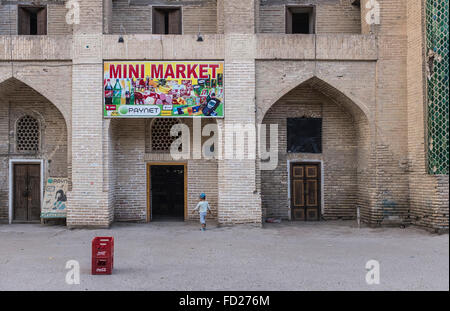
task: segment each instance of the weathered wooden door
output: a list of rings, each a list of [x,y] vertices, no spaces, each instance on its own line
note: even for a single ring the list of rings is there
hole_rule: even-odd
[[[292,220],[320,220],[320,199],[321,201],[320,192],[320,163],[291,163],[291,200]]]
[[[27,222],[40,220],[40,207],[41,203],[40,194],[40,164],[18,164],[14,166],[13,204],[14,208],[13,219],[16,221],[22,221]]]

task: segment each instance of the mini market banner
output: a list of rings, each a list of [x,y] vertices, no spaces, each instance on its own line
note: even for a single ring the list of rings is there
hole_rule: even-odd
[[[41,214],[41,218],[66,218],[67,212],[67,198],[66,196],[68,188],[68,178],[48,178],[46,183],[44,195],[44,201],[42,207]]]
[[[210,62],[206,61],[186,62],[178,62],[145,61],[141,62],[104,62],[104,117],[194,117],[194,116],[219,118],[224,116],[223,62],[218,61]]]

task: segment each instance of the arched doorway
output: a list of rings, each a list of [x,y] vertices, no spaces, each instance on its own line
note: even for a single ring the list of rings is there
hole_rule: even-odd
[[[105,147],[108,151],[108,183],[112,194],[111,198],[114,209],[114,221],[128,221],[149,222],[155,220],[160,216],[160,220],[184,220],[193,219],[199,215],[191,213],[198,202],[198,195],[203,192],[207,193],[208,200],[213,208],[212,218],[217,218],[218,186],[218,165],[217,159],[194,158],[192,154],[193,142],[194,128],[194,120],[187,118],[124,118],[106,120],[109,139]],[[186,125],[189,129],[191,157],[187,159],[173,159],[170,154],[169,147],[174,138],[169,135],[171,126],[178,123]],[[170,209],[165,206],[159,206],[159,212],[155,195],[161,196],[161,200],[165,202],[168,195],[177,195],[175,205],[183,203],[183,208],[177,207],[178,214],[166,213]],[[178,170],[184,181],[179,178],[173,181],[168,181],[160,176],[169,173],[168,170]],[[216,119],[198,119],[197,122],[201,122],[200,135],[202,135],[201,129],[208,125],[216,124]],[[209,138],[206,134],[200,138],[202,147]],[[208,156],[212,157],[215,151],[211,147]],[[152,168],[155,168],[155,177],[151,178]],[[175,190],[174,183],[178,185]]]
[[[60,110],[44,96],[18,79],[10,78],[0,83],[0,222],[39,222],[45,181],[49,177],[69,178],[68,133],[66,121]]]
[[[344,94],[321,79],[314,77],[301,83],[283,95],[270,106],[264,108],[262,124],[278,124],[278,165],[275,171],[261,171],[261,192],[263,215],[267,217],[274,217],[293,220],[352,219],[357,215],[357,207],[361,207],[361,213],[363,217],[369,213],[369,197],[367,189],[370,187],[368,177],[370,169],[370,134],[368,117],[364,110]]]

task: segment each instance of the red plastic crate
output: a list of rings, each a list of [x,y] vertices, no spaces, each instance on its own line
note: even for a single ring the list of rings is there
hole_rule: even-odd
[[[113,258],[92,258],[92,271],[91,271],[93,275],[110,274],[112,274],[113,264]]]
[[[93,257],[102,258],[108,258],[114,255],[114,238],[112,237],[95,237],[92,242],[92,255]]]
[[[111,274],[113,269],[114,261],[114,237],[95,237],[92,242],[92,265],[91,269],[92,274]]]

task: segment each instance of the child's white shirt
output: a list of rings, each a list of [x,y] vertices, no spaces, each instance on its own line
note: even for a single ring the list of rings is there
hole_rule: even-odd
[[[211,211],[208,201],[200,201],[197,205],[195,209],[194,210],[194,211],[199,210],[200,213],[206,213],[208,210]]]

